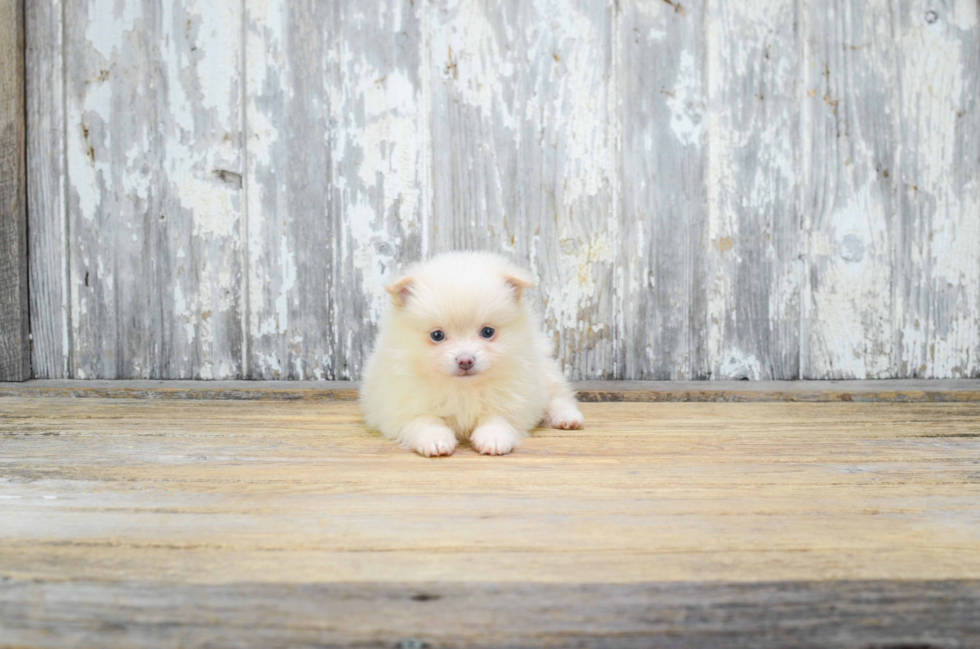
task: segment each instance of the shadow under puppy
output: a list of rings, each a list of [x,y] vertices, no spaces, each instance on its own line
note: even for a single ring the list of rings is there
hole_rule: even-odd
[[[526,301],[523,291],[533,285],[528,274],[500,255],[478,252],[458,252],[440,255],[410,268],[406,275],[387,288],[393,303],[384,319],[367,364],[361,397],[367,424],[423,456],[451,455],[460,441],[468,438],[472,447],[480,453],[494,455],[508,454],[542,421],[551,428],[578,429],[584,421],[572,391],[552,356],[552,347]]]

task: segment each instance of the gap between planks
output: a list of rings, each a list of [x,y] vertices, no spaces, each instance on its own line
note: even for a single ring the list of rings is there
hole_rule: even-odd
[[[980,379],[895,379],[897,380],[802,381],[583,381],[574,383],[580,402],[934,402],[980,402]],[[344,381],[201,381],[179,380],[88,380],[36,379],[19,383],[0,382],[0,397],[73,397],[220,400],[302,400],[357,401],[359,383]]]

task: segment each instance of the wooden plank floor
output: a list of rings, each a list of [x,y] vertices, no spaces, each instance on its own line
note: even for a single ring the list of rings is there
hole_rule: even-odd
[[[0,647],[540,646],[980,647],[980,403],[583,403],[588,428],[581,431],[538,430],[513,456],[481,457],[464,446],[451,458],[425,459],[400,449],[364,428],[355,403],[322,401],[236,401],[3,397],[0,408]]]

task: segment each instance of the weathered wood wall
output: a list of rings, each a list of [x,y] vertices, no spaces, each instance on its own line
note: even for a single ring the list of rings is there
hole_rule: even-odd
[[[0,0],[0,381],[20,381],[30,378],[27,240],[26,167],[25,144],[26,140],[24,35],[24,9],[21,0]]]
[[[382,288],[408,262],[441,250],[472,247],[502,250],[525,262],[541,281],[535,296],[570,377],[628,379],[963,377],[980,375],[980,31],[977,0],[624,0],[478,1],[420,0],[27,0],[33,368],[38,377],[113,378],[357,378],[387,298]]]

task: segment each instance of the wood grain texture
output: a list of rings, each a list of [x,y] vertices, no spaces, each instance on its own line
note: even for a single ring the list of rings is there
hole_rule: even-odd
[[[463,447],[452,458],[423,459],[364,429],[356,404],[29,398],[0,398],[0,576],[0,644],[50,647],[77,646],[349,645],[378,646],[415,638],[435,646],[567,646],[571,637],[585,646],[868,646],[871,641],[951,647],[975,645],[980,553],[976,467],[980,457],[980,404],[584,404],[588,428],[581,431],[538,430],[513,456],[489,459]]]
[[[529,267],[539,282],[533,295],[566,373],[576,379],[972,378],[980,376],[980,72],[980,25],[974,0],[837,0],[541,1],[425,0],[302,2],[39,0],[30,3],[28,80],[33,356],[36,377],[356,380],[388,299],[382,287],[412,261],[448,249],[485,248],[504,252]]]
[[[971,0],[941,3],[918,1],[900,2],[895,9],[899,35],[897,64],[901,81],[897,104],[900,117],[901,160],[896,189],[898,203],[894,283],[895,314],[894,323],[897,371],[906,376],[939,377],[977,376],[980,371],[980,128],[980,4]]]
[[[383,286],[397,278],[398,266],[421,257],[421,231],[425,197],[423,92],[421,86],[420,11],[411,0],[391,2],[273,3],[247,1],[248,221],[249,306],[248,310],[248,378],[347,379],[358,376],[388,297]]]
[[[33,0],[26,4],[26,40],[27,154],[30,179],[28,186],[29,259],[30,306],[32,346],[32,371],[34,378],[68,378],[70,364],[69,321],[68,245],[69,241],[66,207],[66,181],[64,132],[65,124],[63,14],[61,0]]]
[[[890,0],[860,1],[811,2],[803,18],[809,46],[806,107],[810,142],[807,158],[806,267],[803,378],[884,378],[899,374],[892,323],[896,314],[893,290],[896,265],[894,241],[898,226],[896,192],[899,128],[896,4]]]
[[[803,90],[799,77],[803,52],[798,1],[745,2],[717,0],[706,5],[708,101],[707,130],[707,241],[701,241],[706,273],[708,361],[712,379],[791,379],[799,377],[802,265],[802,191],[800,119]]]
[[[513,455],[503,458],[482,457],[465,446],[449,459],[426,460],[365,429],[357,404],[335,402],[209,401],[3,398],[0,422],[4,451],[0,517],[0,573],[15,578],[212,583],[305,583],[435,581],[538,583],[875,579],[980,579],[976,464],[980,457],[980,403],[897,404],[824,403],[820,404],[583,404],[588,427],[582,431],[539,430]]]
[[[545,647],[694,649],[903,648],[955,649],[974,646],[980,641],[980,628],[975,613],[980,604],[980,582],[973,580],[910,582],[874,581],[788,582],[735,584],[701,583],[609,584],[461,584],[439,583],[391,584],[253,584],[214,585],[78,582],[66,583],[13,579],[0,582],[0,632],[14,646],[53,648],[84,646],[124,649],[179,646],[188,648],[289,646],[304,649],[347,646],[370,648]]]
[[[706,55],[704,2],[647,2],[632,0],[622,3],[619,32],[622,120],[622,253],[617,265],[618,291],[621,296],[622,373],[616,378],[698,380],[710,376],[705,265],[708,241],[707,201],[705,196],[708,95],[703,63]]]
[[[615,15],[614,3],[583,1],[554,3],[515,1],[502,3],[467,0],[432,3],[429,17],[433,188],[433,209],[429,250],[488,249],[506,253],[529,267],[539,286],[534,293],[563,368],[573,378],[612,378],[615,374],[616,302],[614,279],[620,237],[615,225],[617,123],[613,39]]]
[[[111,1],[65,0],[66,123],[65,127],[68,182],[71,376],[77,378],[233,378],[241,375],[241,242],[239,233],[242,209],[241,27],[242,17],[239,2],[177,3],[146,0],[121,4]]]
[[[28,289],[27,206],[26,184],[27,180],[24,73],[24,9],[22,0],[1,0],[0,5],[0,380],[13,381],[25,380],[31,376],[30,357]]]

